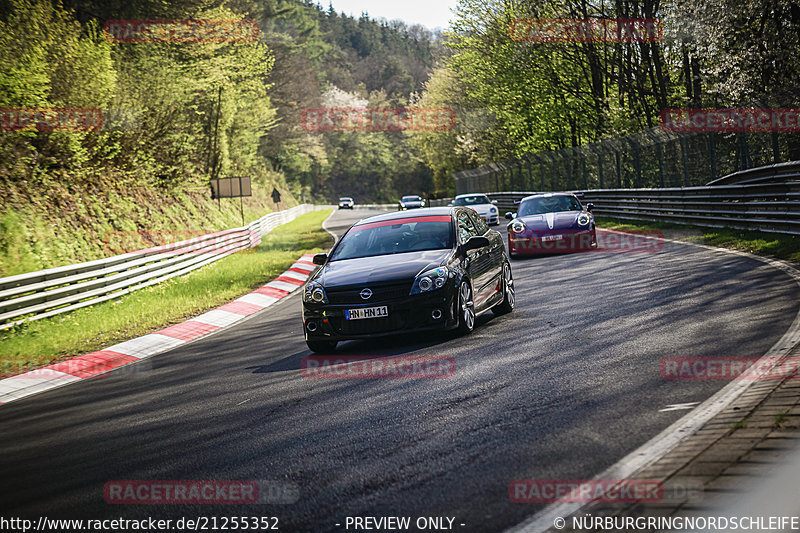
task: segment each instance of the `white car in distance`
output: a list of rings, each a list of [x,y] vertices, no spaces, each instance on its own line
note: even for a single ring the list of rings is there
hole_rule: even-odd
[[[470,193],[472,194],[464,194],[456,196],[451,205],[469,207],[476,211],[489,225],[499,225],[499,212],[496,205],[496,201],[491,200],[484,194]]]

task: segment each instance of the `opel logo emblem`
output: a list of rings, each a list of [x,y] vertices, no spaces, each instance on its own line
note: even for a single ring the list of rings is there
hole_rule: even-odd
[[[364,288],[360,293],[361,298],[364,300],[368,300],[373,294],[373,292],[368,288]]]

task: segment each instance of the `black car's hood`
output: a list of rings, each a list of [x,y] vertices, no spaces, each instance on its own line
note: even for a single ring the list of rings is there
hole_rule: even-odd
[[[582,211],[566,211],[562,212],[556,212],[537,215],[529,215],[518,218],[524,222],[525,226],[530,229],[540,231],[545,231],[571,228],[576,227],[577,217]]]
[[[362,287],[368,284],[390,283],[394,281],[410,281],[423,271],[441,266],[452,250],[448,249],[442,250],[433,250],[386,255],[334,261],[327,264],[314,276],[314,280],[320,283],[326,288],[337,288]]]

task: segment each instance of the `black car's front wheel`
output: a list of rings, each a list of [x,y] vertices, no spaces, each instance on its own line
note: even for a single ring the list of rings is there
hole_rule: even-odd
[[[319,353],[327,353],[335,351],[336,347],[338,343],[335,341],[317,341],[307,340],[306,342],[308,347],[312,352]]]
[[[502,301],[491,309],[497,315],[507,314],[514,310],[515,302],[515,292],[512,272],[509,263],[505,262],[503,268],[502,288],[504,297]]]
[[[471,285],[468,280],[463,280],[459,288],[458,298],[459,304],[458,310],[459,316],[459,325],[458,330],[460,334],[467,334],[473,331],[475,323],[475,312],[473,296]]]

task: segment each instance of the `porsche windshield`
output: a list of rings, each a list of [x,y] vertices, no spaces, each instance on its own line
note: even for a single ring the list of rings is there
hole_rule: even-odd
[[[474,195],[458,198],[456,198],[455,203],[456,206],[470,206],[477,205],[490,204],[491,202],[486,195]]]
[[[579,211],[582,209],[579,201],[574,196],[553,196],[551,197],[542,197],[529,199],[522,202],[518,211],[518,216],[536,215],[553,212],[574,211]]]
[[[354,227],[345,235],[331,256],[331,261],[419,251],[452,248],[453,237],[452,222],[450,215],[426,217],[422,219],[401,219],[369,223]]]

